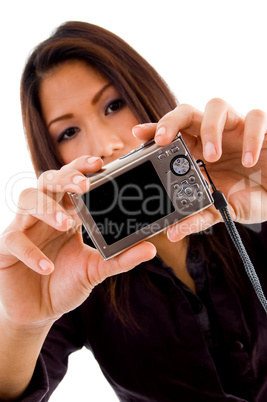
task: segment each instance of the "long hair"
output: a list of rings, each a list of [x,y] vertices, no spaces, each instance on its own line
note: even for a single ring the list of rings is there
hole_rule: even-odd
[[[39,87],[43,79],[59,65],[69,60],[81,60],[87,62],[108,78],[118,91],[140,123],[149,122],[156,122],[168,112],[177,107],[177,101],[165,82],[150,64],[146,61],[131,47],[121,39],[112,33],[98,26],[82,22],[66,22],[55,31],[52,36],[37,46],[32,53],[27,62],[21,80],[21,105],[25,132],[34,168],[37,175],[46,170],[61,168],[59,156],[54,148],[42,116],[39,98]],[[121,320],[125,323],[131,321],[131,311],[127,297],[129,290],[129,272],[110,278],[104,282],[115,311]],[[222,239],[222,231],[220,231],[220,245],[214,240],[212,235],[207,235],[206,240],[211,248],[221,260],[223,266],[228,272],[230,279],[234,280],[235,272],[239,271],[233,265],[239,264],[230,252],[226,253],[221,249]]]
[[[60,26],[51,37],[37,46],[29,58],[24,70],[21,81],[21,102],[24,127],[34,167],[37,174],[48,169],[56,169],[61,167],[57,153],[53,146],[42,116],[39,99],[39,88],[42,81],[57,65],[69,60],[82,60],[93,66],[106,77],[115,87],[140,123],[149,122],[156,122],[165,114],[171,110],[177,105],[177,101],[163,80],[158,74],[137,52],[121,39],[112,33],[98,26],[82,22],[67,22]]]

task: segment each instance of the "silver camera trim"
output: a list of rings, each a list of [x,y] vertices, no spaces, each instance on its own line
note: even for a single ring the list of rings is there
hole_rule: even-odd
[[[90,212],[84,202],[82,195],[72,193],[70,195],[74,206],[87,232],[95,246],[99,251],[102,257],[107,260],[124,251],[134,245],[159,233],[169,226],[213,205],[213,199],[208,187],[208,185],[201,172],[197,163],[190,153],[185,142],[179,133],[171,144],[164,147],[160,147],[152,140],[118,159],[104,166],[100,172],[90,176],[91,186],[90,191],[125,173],[142,164],[146,161],[151,161],[154,168],[161,182],[173,205],[175,210],[169,214],[123,238],[110,245],[107,244]]]

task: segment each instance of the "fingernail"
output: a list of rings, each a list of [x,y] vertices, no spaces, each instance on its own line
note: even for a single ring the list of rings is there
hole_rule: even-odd
[[[253,159],[252,153],[250,152],[246,152],[243,158],[243,165],[248,166],[254,165],[253,164],[254,160]]]
[[[169,228],[167,232],[167,236],[170,241],[172,241],[173,237],[174,235],[175,237],[175,231],[174,230]]]
[[[139,124],[135,126],[132,128],[132,132],[133,136],[137,137],[136,136],[135,130],[136,131],[138,131],[139,128],[144,129],[142,128],[150,127],[150,123],[146,123],[142,124]]]
[[[67,222],[67,230],[68,230],[75,227],[76,223],[75,220],[71,219],[70,218]]]
[[[89,179],[84,176],[77,175],[73,177],[72,181],[74,184],[78,184],[82,182],[83,181],[85,181]]]
[[[69,216],[66,214],[60,211],[56,213],[56,220],[58,224],[62,224],[64,220],[69,219]]]
[[[184,236],[180,233],[178,228],[177,226],[173,226],[173,227],[168,228],[167,235],[168,239],[172,242],[177,242],[177,240],[181,240]]]
[[[214,144],[211,142],[207,142],[204,148],[204,155],[207,157],[211,156],[216,155],[216,150]]]
[[[53,268],[52,264],[47,261],[48,260],[43,259],[39,261],[39,265],[42,271],[47,271],[51,269],[53,269]]]
[[[101,160],[101,158],[97,157],[91,157],[87,159],[87,162],[90,164],[92,164],[96,162],[97,161]]]
[[[143,124],[139,124],[133,127],[133,129],[138,128],[150,128],[152,123],[141,123]]]
[[[156,132],[155,137],[157,137],[161,135],[165,135],[166,133],[166,128],[164,127],[160,127]]]
[[[133,126],[132,131],[133,136],[137,138],[136,136],[135,129],[136,131],[136,127],[134,127]]]

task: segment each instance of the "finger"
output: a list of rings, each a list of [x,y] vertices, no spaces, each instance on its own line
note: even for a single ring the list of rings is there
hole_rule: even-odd
[[[243,145],[242,162],[245,167],[251,167],[255,165],[258,161],[263,142],[265,138],[265,134],[267,133],[267,114],[260,110],[251,110],[247,115],[245,119],[244,136],[243,141]]]
[[[103,164],[102,158],[89,155],[84,155],[80,157],[75,159],[71,162],[68,164],[63,166],[62,169],[66,169],[69,167],[78,170],[84,174],[94,173],[100,169],[102,169],[101,168]]]
[[[183,239],[185,237],[194,233],[198,233],[202,231],[206,230],[215,224],[222,220],[217,210],[213,207],[210,208],[187,218],[172,226],[167,229],[167,233],[168,239],[172,242],[176,242]]]
[[[95,255],[97,258],[95,261],[95,266],[97,266],[97,269],[93,269],[92,259],[90,262],[90,266],[88,266],[88,276],[90,287],[93,286],[93,287],[100,283],[108,277],[122,273],[130,270],[137,266],[141,263],[149,260],[155,257],[156,253],[156,249],[154,245],[148,242],[142,242],[108,261],[104,261],[97,252]],[[90,252],[91,255],[91,249]]]
[[[54,265],[41,251],[36,245],[32,243],[28,237],[21,231],[11,231],[3,235],[0,244],[0,254],[2,255],[0,269],[3,268],[3,264],[7,265],[7,263],[12,264],[12,265],[19,260],[23,262],[27,266],[31,269],[40,274],[44,275],[48,275],[52,273],[54,269]],[[3,243],[5,246],[3,249]]]
[[[157,144],[162,146],[167,145],[172,141],[178,133],[182,130],[191,135],[200,135],[200,130],[202,118],[202,112],[195,108],[190,105],[182,104],[176,108],[172,111],[167,114],[158,122],[155,136],[155,140]]]
[[[119,268],[120,272],[125,272],[137,266],[143,262],[150,260],[155,257],[156,253],[156,249],[154,245],[152,243],[148,242],[143,242],[131,248],[125,252],[119,255],[116,262]]]
[[[157,126],[157,123],[148,123],[144,124],[141,124],[134,127],[133,126],[132,132],[135,137],[146,142],[154,138]]]
[[[231,130],[235,128],[242,119],[240,115],[226,102],[221,99],[216,98],[211,100],[206,106],[205,111],[203,117],[201,128],[201,136],[203,148],[203,153],[204,157],[207,161],[212,162],[217,161],[220,157],[222,153],[222,135],[224,130]]]
[[[176,108],[172,111],[168,113],[157,123],[151,123],[139,125],[133,128],[133,134],[138,138],[147,141],[151,139],[155,136],[155,140],[157,144],[161,146],[168,145],[174,139],[178,132],[183,130],[185,132],[192,135],[200,135],[200,130],[202,118],[202,112],[195,108],[190,105],[182,104]]]
[[[70,163],[64,166],[58,170],[50,170],[45,172],[39,177],[38,182],[38,188],[43,191],[51,195],[55,193],[55,197],[59,202],[59,200],[63,193],[70,192],[83,193],[89,190],[90,184],[90,180],[84,175],[87,174],[96,172],[102,168],[102,162],[101,158],[84,155],[81,157],[76,159]]]
[[[16,217],[14,223],[16,225],[22,230],[26,230],[39,220],[60,231],[66,231],[75,226],[76,224],[75,220],[65,211],[63,207],[52,198],[37,189],[31,188],[23,191],[20,196],[18,206]]]

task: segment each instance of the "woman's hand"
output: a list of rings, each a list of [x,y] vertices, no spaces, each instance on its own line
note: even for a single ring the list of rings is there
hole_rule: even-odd
[[[100,158],[90,158],[82,156],[59,170],[45,172],[39,179],[37,189],[27,189],[21,194],[17,214],[14,220],[0,237],[0,316],[13,326],[17,328],[29,328],[50,325],[63,314],[73,309],[82,303],[88,296],[93,288],[109,276],[129,270],[144,261],[153,258],[156,250],[152,244],[144,242],[123,253],[109,261],[104,261],[97,250],[91,248],[83,243],[82,238],[80,221],[73,208],[67,192],[85,193],[89,188],[90,184],[84,174],[97,171],[102,165]]]
[[[220,99],[213,99],[207,105],[203,113],[189,105],[181,105],[166,115],[156,124],[147,124],[134,127],[133,132],[135,136],[145,141],[155,136],[155,141],[160,145],[168,145],[180,130],[193,156],[197,159],[205,159],[207,169],[217,189],[224,193],[229,203],[229,209],[234,220],[243,223],[255,223],[267,221],[267,142],[265,136],[267,129],[267,115],[261,110],[252,110],[244,117],[239,114],[227,103]],[[176,241],[189,234],[206,229],[221,220],[220,214],[214,206],[184,220],[168,229],[169,240]]]

